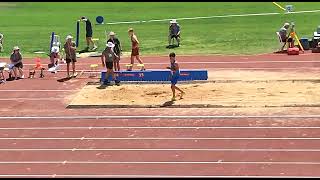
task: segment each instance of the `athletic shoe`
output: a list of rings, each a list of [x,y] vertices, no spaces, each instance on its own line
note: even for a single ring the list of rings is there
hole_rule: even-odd
[[[171,101],[176,101],[175,97],[172,97]]]
[[[22,75],[21,79],[25,79],[23,78],[26,76]]]
[[[96,46],[95,45],[92,49],[92,51],[94,51],[99,47]]]
[[[183,99],[183,97],[185,94],[185,92],[183,92],[182,94],[181,92],[180,99]]]
[[[120,81],[119,80],[115,80],[115,83],[118,87],[120,85]]]

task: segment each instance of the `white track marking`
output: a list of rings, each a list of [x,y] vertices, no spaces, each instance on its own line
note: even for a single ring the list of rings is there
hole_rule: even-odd
[[[188,127],[176,126],[171,127],[159,126],[153,126],[155,127],[149,126],[144,126],[140,127],[136,126],[122,126],[118,127],[106,126],[86,127],[88,126],[79,127],[81,126],[75,126],[69,127],[66,126],[62,127],[0,127],[0,130],[61,130],[88,129],[320,129],[320,127],[300,126],[290,127],[280,126],[282,127],[277,126],[271,127],[273,126],[248,126],[244,127],[238,126],[239,127],[233,126],[210,126],[212,127],[206,126],[207,127],[201,126],[192,126]]]
[[[272,115],[250,116],[242,115],[236,116],[238,115],[232,116],[215,115],[193,116],[195,115],[186,116],[180,115],[182,116],[176,115],[169,116],[163,115],[164,116],[158,115],[159,116],[145,115],[130,116],[124,115],[115,115],[113,116],[0,116],[0,120],[17,119],[39,119],[52,120],[63,119],[61,120],[68,119],[74,119],[72,120],[81,119],[94,119],[98,120],[107,119],[105,120],[112,119],[116,119],[120,120],[129,119],[173,119],[177,120],[196,119],[210,119],[208,120],[217,119],[225,119],[223,120],[232,119],[242,119],[269,118],[274,118],[283,119],[287,118],[294,119],[301,121],[302,120],[297,118],[317,118],[317,120],[320,120],[320,115]]]
[[[191,62],[192,61],[187,62],[179,61],[180,64],[252,64],[269,63],[320,63],[319,61],[280,61],[282,60],[276,61],[271,60],[269,61],[202,61],[204,62],[199,61]],[[143,64],[150,65],[165,65],[169,63],[154,63],[150,62],[152,63],[145,63]],[[78,66],[85,65],[90,65],[88,64],[78,64]],[[119,63],[122,65],[126,64],[128,63]],[[27,65],[35,65],[33,64],[24,64]]]
[[[68,89],[62,90],[51,89],[45,90],[36,90],[38,89],[30,90],[24,90],[18,89],[14,90],[9,89],[5,90],[0,90],[0,92],[67,92],[72,91],[70,92],[76,91],[78,90],[72,90]]]
[[[65,98],[56,98],[52,97],[50,98],[0,98],[0,101],[54,101],[63,99]]]
[[[251,152],[320,152],[320,149],[269,149],[240,149],[226,149],[200,148],[183,148],[169,149],[161,148],[163,149],[133,148],[112,148],[108,149],[104,148],[99,149],[97,148],[69,148],[8,148],[4,149],[0,149],[0,151],[237,151],[246,152],[244,151]]]
[[[287,161],[289,162],[261,161],[254,162],[247,161],[249,162],[243,161],[193,161],[0,161],[0,164],[275,164],[296,165],[320,165],[320,162],[293,162]]]
[[[51,175],[51,174],[46,175],[34,174],[35,175],[29,174],[24,174],[26,175],[20,174],[16,175],[12,174],[7,174],[9,175],[4,174],[0,174],[0,177],[74,177],[83,178],[87,177],[88,178],[92,177],[99,178],[126,178],[176,178],[224,178],[319,178],[320,176],[241,176],[243,175],[235,176],[223,176],[215,175],[217,176],[211,175],[196,175],[192,176],[184,175],[178,176],[180,175],[171,175],[173,176],[167,175],[103,175],[91,174],[93,175],[87,174],[73,174],[75,175],[67,174],[66,175],[60,174],[55,174]]]
[[[314,67],[305,67],[299,66],[301,67],[285,68],[287,67],[271,68],[254,68],[256,67],[248,68],[239,68],[237,67],[223,68],[209,67],[205,69],[211,70],[209,69],[216,70],[306,70],[304,69],[311,70],[319,70],[320,68]],[[99,70],[92,71],[88,69],[84,69],[80,70],[76,70],[79,71],[77,72],[84,71],[84,73],[93,72],[101,73],[101,71]],[[58,70],[61,72],[66,72],[66,70]],[[150,70],[154,70],[152,69],[147,69]],[[183,70],[182,68],[181,70]]]
[[[306,11],[299,11],[287,13],[280,13],[276,12],[266,13],[258,13],[240,14],[222,15],[206,16],[192,17],[176,18],[174,19],[181,20],[191,20],[204,19],[221,18],[240,17],[260,16],[262,16],[278,15],[289,14],[294,14],[309,13],[313,13],[320,12],[320,10],[310,10]],[[104,23],[109,25],[124,24],[130,24],[141,23],[160,22],[172,20],[167,18],[168,19],[160,19],[144,20],[128,21],[118,22],[114,22]]]
[[[208,137],[197,137],[191,138],[193,137],[178,138],[180,137],[174,138],[164,138],[166,137],[161,138],[155,137],[142,138],[136,137],[138,138],[132,137],[134,138],[118,137],[109,137],[111,138],[105,137],[83,137],[79,138],[75,137],[60,137],[62,138],[56,137],[35,137],[27,137],[23,138],[17,137],[9,137],[7,138],[0,138],[0,140],[320,140],[320,137],[314,137],[310,138],[308,137],[304,138],[292,137],[272,137],[268,138],[244,137],[240,138],[234,137],[212,137],[214,138]]]

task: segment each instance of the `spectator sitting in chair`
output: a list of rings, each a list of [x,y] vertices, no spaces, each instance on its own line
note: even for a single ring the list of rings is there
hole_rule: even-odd
[[[2,33],[0,33],[0,52],[3,52],[3,39],[4,37]]]
[[[290,24],[289,23],[285,23],[281,29],[280,27],[279,33],[280,37],[282,41],[282,42],[286,43],[287,41],[289,47],[289,43],[293,42],[293,40],[290,36],[290,31],[288,34],[288,30],[290,26]],[[285,47],[282,47],[282,51],[283,49]]]
[[[11,63],[12,63],[14,67],[13,66],[13,71],[15,78],[16,81],[18,79],[17,74],[17,69],[19,72],[21,80],[22,79],[24,78],[23,69],[22,71],[23,65],[22,60],[22,56],[19,51],[20,51],[19,47],[17,46],[16,45],[13,49],[13,52],[10,57]]]
[[[178,48],[180,44],[180,27],[176,20],[174,19],[170,21],[169,32],[168,43],[170,44],[166,47],[168,47],[172,46],[171,41],[172,43],[172,39],[176,39],[176,40],[178,44]]]

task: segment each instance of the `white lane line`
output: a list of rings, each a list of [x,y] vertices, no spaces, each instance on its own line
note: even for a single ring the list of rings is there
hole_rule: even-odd
[[[268,63],[320,63],[319,61],[308,61],[310,60],[302,61],[284,61],[278,60],[280,61],[269,60],[271,61],[194,61],[196,62],[190,61],[187,62],[179,61],[180,64],[251,64]],[[154,63],[150,62],[152,63],[145,63],[143,64],[150,65],[166,65],[169,63]],[[85,65],[91,65],[89,64],[78,64],[78,66]],[[120,63],[120,65],[124,65],[128,63]],[[25,65],[29,65],[31,66],[35,64],[23,64]],[[67,66],[64,64],[62,64],[62,66]]]
[[[249,178],[319,178],[320,176],[241,176],[243,175],[236,176],[210,175],[179,175],[171,175],[173,176],[167,175],[118,175],[106,175],[100,174],[102,175],[92,174],[93,175],[87,174],[73,174],[75,175],[69,174],[64,175],[62,174],[52,174],[54,175],[49,174],[45,175],[45,174],[17,174],[18,175],[12,174],[0,174],[0,177],[76,177],[83,178],[87,177],[106,178],[122,178],[150,178],[200,178]]]
[[[258,162],[234,161],[0,161],[0,164],[275,164],[296,165],[320,165],[320,162],[289,162],[291,161],[285,162],[265,161]]]
[[[63,99],[65,98],[56,98],[52,97],[50,98],[0,98],[0,101],[54,101]]]
[[[305,66],[307,67],[302,66],[290,68],[285,67],[271,68],[264,67],[262,68],[248,67],[244,68],[232,67],[226,67],[222,68],[212,67],[206,67],[204,64],[201,69],[206,68],[206,69],[219,70],[319,70],[320,68],[320,67],[311,67]],[[84,71],[84,73],[93,72],[101,73],[101,70],[95,70],[93,71],[89,69],[81,69],[76,71],[79,72]],[[68,70],[59,70],[59,72],[65,72]],[[150,70],[160,70],[158,69],[147,69]],[[185,69],[180,69],[183,70]],[[198,69],[197,67],[196,69]]]
[[[310,138],[308,137],[304,138],[292,137],[272,137],[268,138],[258,137],[240,137],[242,138],[234,137],[213,137],[215,138],[207,137],[193,137],[178,138],[168,138],[162,137],[164,138],[152,137],[144,138],[136,137],[138,138],[132,137],[133,138],[119,137],[80,137],[82,138],[74,137],[22,137],[24,138],[16,137],[8,137],[4,138],[0,138],[0,140],[305,140],[320,140],[320,137],[314,137]]]
[[[130,119],[174,119],[178,120],[193,119],[225,119],[223,120],[232,119],[246,119],[267,118],[274,118],[283,119],[287,118],[294,119],[301,121],[302,120],[297,118],[318,118],[315,120],[320,120],[320,115],[304,115],[300,114],[302,115],[267,115],[255,116],[237,115],[231,116],[225,115],[209,115],[199,116],[189,115],[191,116],[175,115],[170,116],[164,115],[154,115],[156,116],[148,115],[144,115],[130,116],[124,115],[96,116],[0,116],[0,119],[6,120],[9,119],[44,119],[48,120],[65,119],[97,119],[95,120],[104,119],[108,120],[111,119],[117,119],[119,120]]]
[[[287,13],[280,13],[276,12],[264,13],[256,13],[240,14],[222,15],[206,16],[192,17],[176,18],[174,19],[181,20],[191,20],[204,19],[221,18],[240,17],[259,16],[266,16],[275,15],[292,14],[311,13],[313,13],[320,12],[320,10],[310,10],[306,11],[299,11]],[[109,25],[124,24],[130,24],[141,23],[160,22],[172,20],[167,18],[168,19],[159,19],[145,20],[127,21],[118,22],[114,22],[104,23]]]
[[[153,126],[155,127],[149,126],[150,127],[144,126],[140,127],[136,126],[122,126],[118,127],[106,126],[95,126],[97,127],[89,126],[81,126],[83,127],[77,126],[69,127],[63,126],[65,127],[0,127],[0,130],[62,130],[66,129],[67,130],[72,129],[70,130],[77,129],[320,129],[320,127],[309,127],[305,126],[285,127],[286,126],[277,127],[267,126],[243,127],[237,126],[239,127],[233,126],[208,126],[204,127],[196,126],[185,127],[179,126],[168,127],[160,126]]]
[[[32,90],[28,90],[14,89],[5,89],[7,90],[2,89],[1,91],[0,89],[0,92],[69,92],[78,91],[76,90],[72,90],[68,89],[62,90],[51,89],[50,91],[50,89],[46,90],[39,90],[41,89],[37,90],[37,89]]]
[[[200,148],[194,148],[190,149],[186,148],[167,149],[163,149],[133,148],[108,148],[110,149],[104,148],[99,149],[97,148],[69,148],[7,148],[5,149],[0,149],[0,151],[239,151],[246,152],[244,151],[253,152],[320,152],[320,149],[226,149]]]

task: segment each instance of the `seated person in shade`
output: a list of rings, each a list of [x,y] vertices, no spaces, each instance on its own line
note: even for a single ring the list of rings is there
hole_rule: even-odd
[[[293,42],[293,40],[290,36],[290,32],[288,32],[290,25],[289,23],[284,23],[283,27],[280,28],[279,33],[280,37],[283,43],[284,41],[284,43],[287,42],[288,44],[289,47],[289,43]],[[283,51],[284,46],[282,49]]]
[[[15,80],[19,79],[18,78],[17,73],[18,70],[19,72],[20,78],[22,79],[24,78],[23,69],[22,71],[23,65],[22,60],[22,56],[20,52],[20,50],[18,46],[16,46],[13,48],[13,52],[10,57],[11,63],[12,63],[14,67],[13,68],[13,74],[14,72]]]

